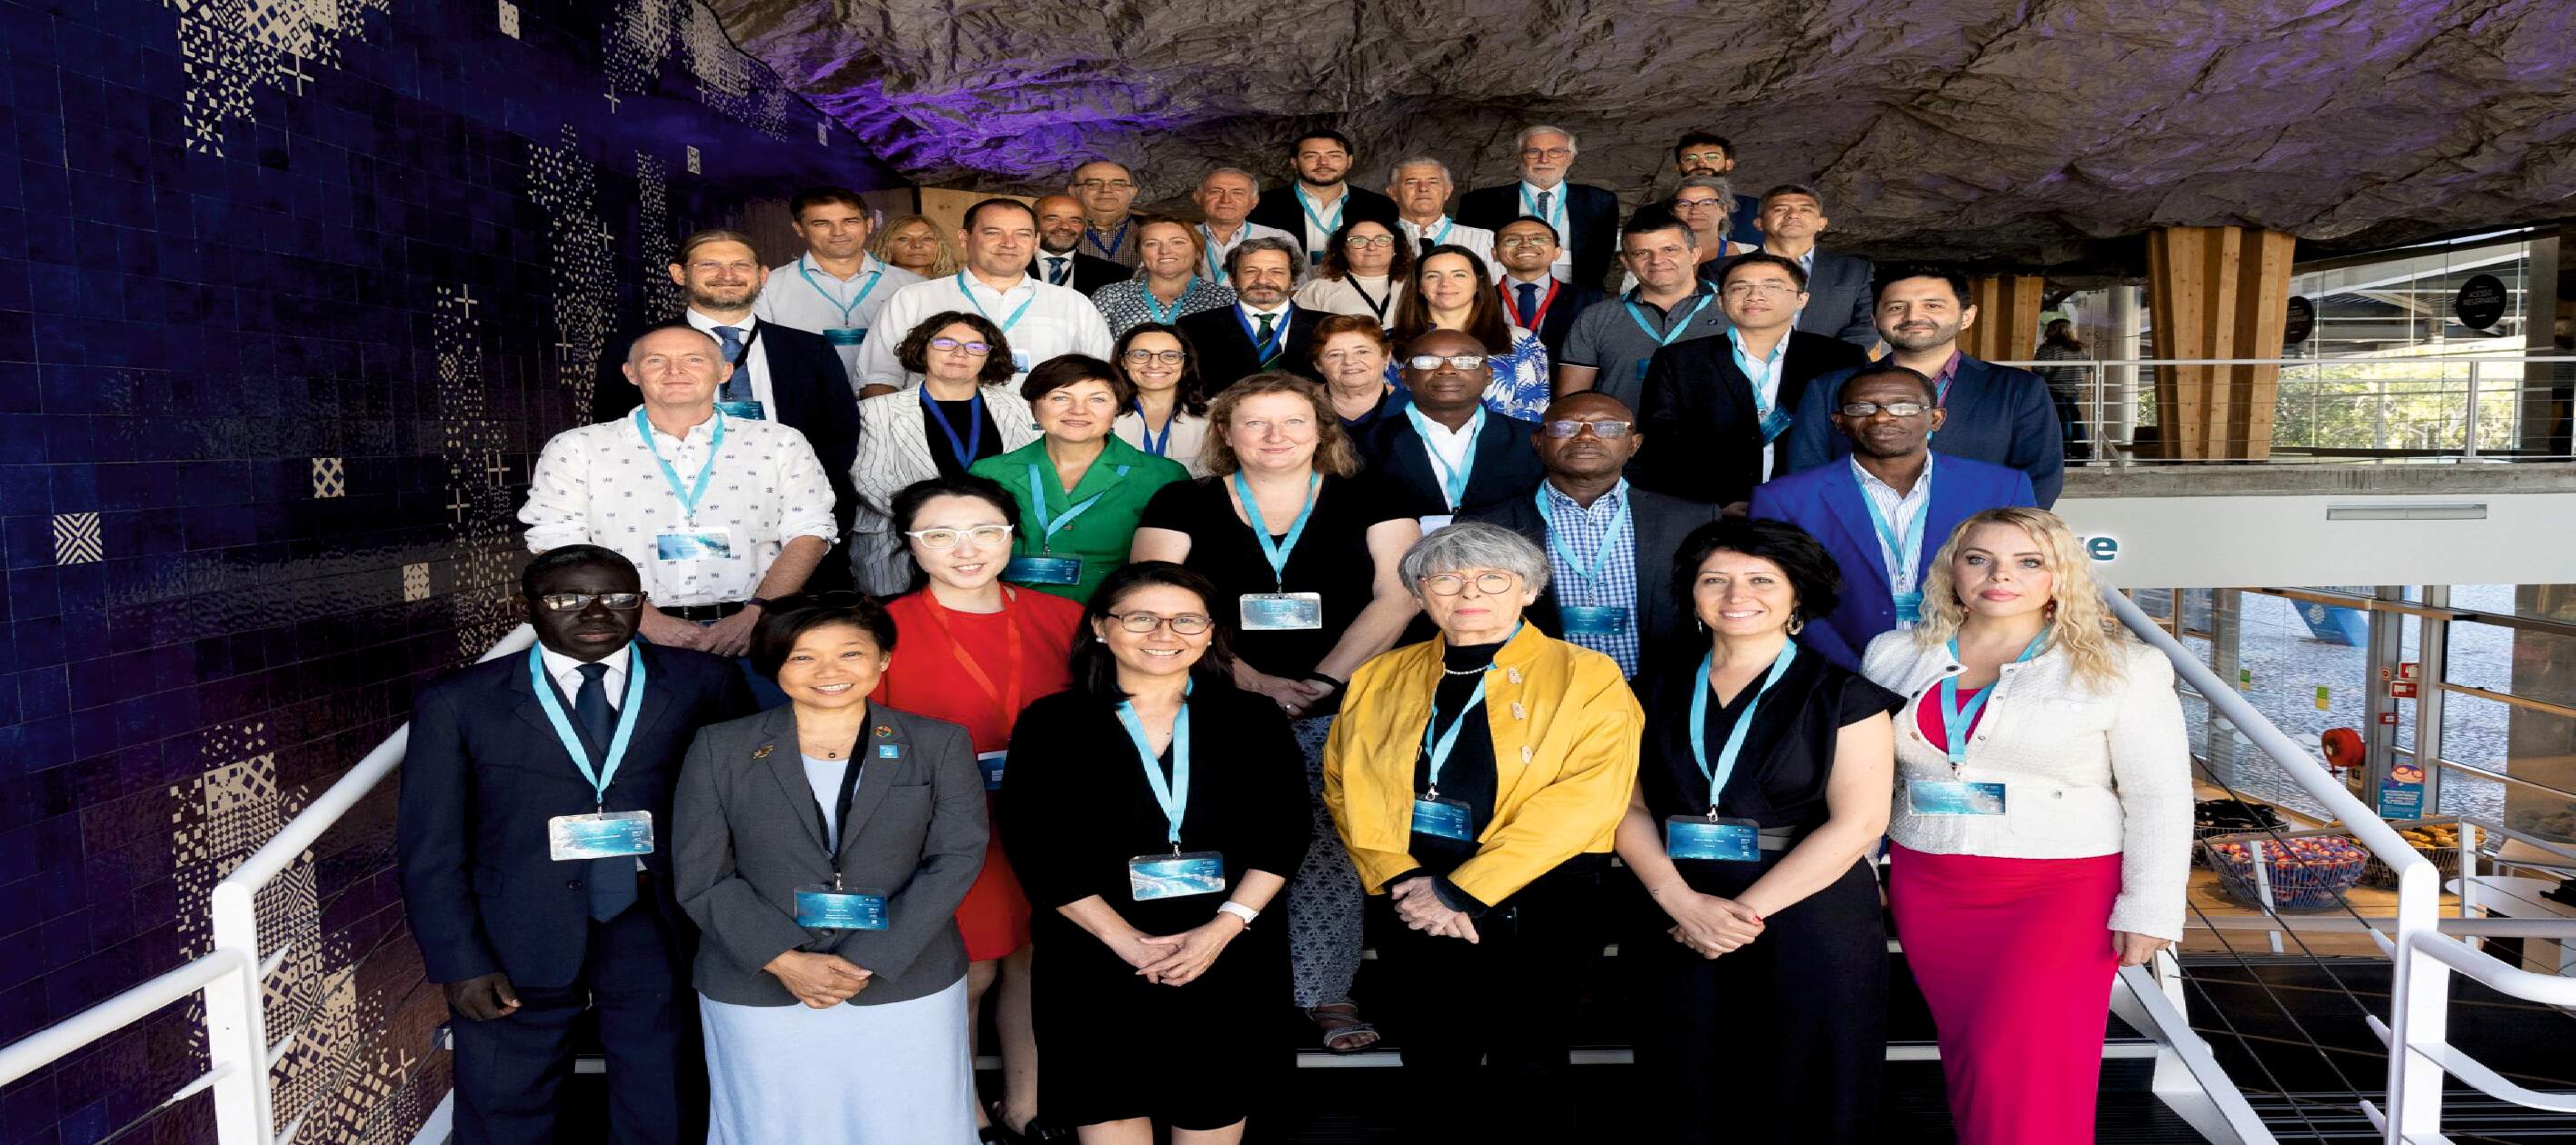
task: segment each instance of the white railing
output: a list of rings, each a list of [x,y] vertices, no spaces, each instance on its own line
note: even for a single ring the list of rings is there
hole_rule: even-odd
[[[263,957],[256,906],[258,892],[295,862],[402,762],[408,737],[407,723],[386,738],[217,885],[211,895],[214,951],[0,1049],[0,1086],[95,1043],[191,994],[202,993],[210,1068],[158,1103],[154,1112],[206,1090],[212,1089],[219,1145],[286,1145],[295,1139],[310,1109],[293,1111],[283,1132],[276,1130],[270,1073],[305,1029],[299,1027],[272,1044],[267,1037],[264,984],[288,956],[286,945]],[[521,624],[477,659],[486,661],[524,651],[534,642],[533,630]]]

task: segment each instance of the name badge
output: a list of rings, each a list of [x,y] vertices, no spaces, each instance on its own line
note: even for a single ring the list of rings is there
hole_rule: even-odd
[[[1018,349],[1013,349],[1012,354],[1013,369],[1015,374],[1026,374],[1032,366],[1032,361],[1029,351]]]
[[[1702,815],[1674,815],[1666,819],[1666,848],[1669,858],[1730,862],[1750,862],[1759,860],[1759,824],[1755,820],[1727,818],[1712,819]]]
[[[1174,854],[1151,854],[1132,857],[1128,863],[1132,899],[1140,902],[1221,892],[1227,887],[1221,851],[1199,851]]]
[[[868,332],[865,328],[833,328],[824,332],[829,343],[837,347],[855,347],[863,344]]]
[[[1320,593],[1311,592],[1243,594],[1239,597],[1239,627],[1246,631],[1313,630],[1323,628]]]
[[[756,400],[743,401],[717,401],[716,408],[727,417],[749,420],[766,420],[764,404]]]
[[[1897,622],[1905,624],[1918,624],[1922,622],[1922,605],[1925,595],[1920,591],[1893,594],[1893,605]]]
[[[1474,842],[1471,808],[1463,801],[1452,798],[1417,797],[1413,802],[1411,829],[1413,833],[1459,841]]]
[[[1034,556],[1012,557],[1001,574],[1001,579],[1021,584],[1073,585],[1079,583],[1082,561],[1076,557]]]
[[[1630,630],[1631,622],[1630,609],[1617,606],[1561,606],[1560,610],[1561,622],[1567,635],[1609,636],[1622,634]]]
[[[734,554],[730,544],[730,529],[719,528],[664,532],[656,536],[656,555],[659,560],[670,561],[731,558]]]
[[[853,930],[884,930],[888,928],[886,896],[882,892],[871,890],[840,890],[827,885],[815,884],[798,888],[795,892],[796,921],[799,926],[816,929]]]
[[[1422,533],[1426,535],[1438,529],[1446,527],[1454,522],[1455,518],[1453,514],[1431,514],[1418,517],[1418,525]]]
[[[1002,787],[1007,751],[992,751],[978,754],[976,760],[978,768],[981,773],[985,790],[996,791]]]
[[[2007,812],[2007,784],[1988,782],[1907,780],[1908,807],[1918,815],[1951,815],[2000,816]]]
[[[1319,251],[1310,251],[1310,267],[1320,268],[1325,260],[1325,256],[1323,252]]]
[[[570,861],[651,854],[655,847],[650,811],[638,811],[556,816],[548,820],[549,851],[551,860]]]

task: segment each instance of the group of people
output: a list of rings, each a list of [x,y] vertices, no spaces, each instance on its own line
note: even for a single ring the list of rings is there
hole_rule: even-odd
[[[1563,1075],[1584,968],[1614,939],[1634,970],[1638,1062],[1674,1095],[1662,1140],[1872,1140],[1888,972],[1879,859],[1908,967],[1933,1007],[1963,1142],[2088,1141],[2109,975],[2179,938],[2189,827],[2189,763],[2168,668],[2107,620],[2083,550],[2056,516],[2060,421],[2043,381],[1957,351],[1976,309],[1951,271],[1869,265],[1816,250],[1823,202],[1807,187],[1733,196],[1724,139],[1686,137],[1674,199],[1619,221],[1609,192],[1568,182],[1575,138],[1543,126],[1520,133],[1521,184],[1470,192],[1450,220],[1448,168],[1427,156],[1397,162],[1384,197],[1347,185],[1352,145],[1329,130],[1296,140],[1285,187],[1225,168],[1200,181],[1201,223],[1127,214],[1136,179],[1115,162],[1082,164],[1062,196],[977,203],[950,247],[905,219],[876,231],[856,194],[825,188],[792,201],[805,255],[772,269],[733,231],[693,234],[672,267],[687,313],[632,337],[588,424],[550,440],[531,472],[523,598],[537,646],[430,683],[417,698],[398,825],[405,897],[428,970],[454,1008],[459,1140],[538,1142],[555,1132],[576,1014],[594,1010],[609,1057],[609,1129],[619,1141],[763,1142],[816,1133],[854,1142],[1239,1140],[1293,1047],[1270,1032],[1292,1004],[1327,1051],[1400,1048],[1424,1132],[1576,1140]],[[981,1049],[1002,1061],[998,1101],[979,1100],[970,1060]],[[1352,990],[1368,942],[1380,960],[1366,1010]]]

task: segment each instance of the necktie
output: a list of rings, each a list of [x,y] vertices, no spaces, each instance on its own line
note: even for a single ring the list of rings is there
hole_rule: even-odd
[[[1048,279],[1051,284],[1061,285],[1065,283],[1067,259],[1061,256],[1050,256],[1048,260],[1049,264]]]
[[[1267,366],[1270,359],[1277,356],[1275,350],[1271,345],[1275,319],[1273,314],[1260,314],[1256,316],[1258,327],[1255,339],[1256,345],[1255,349],[1257,354],[1270,350],[1269,356],[1262,359],[1261,365]]]
[[[590,751],[594,765],[604,762],[606,750],[614,734],[614,719],[605,688],[606,664],[591,663],[578,666],[582,681],[574,699],[573,715]],[[633,905],[636,898],[636,860],[629,855],[588,860],[587,883],[590,917],[605,922]]]
[[[1521,318],[1520,325],[1525,329],[1534,329],[1536,324],[1537,288],[1534,284],[1523,283],[1516,286],[1519,299],[1518,306]]]
[[[723,386],[719,399],[729,402],[748,401],[752,399],[749,363],[741,360],[744,347],[742,329],[732,326],[720,326],[713,329],[721,342],[721,351],[725,361],[734,368]]]
[[[1541,191],[1537,196],[1538,215],[1541,219],[1552,221],[1553,201],[1553,190],[1549,191]]]
[[[1420,254],[1427,256],[1433,251],[1436,245],[1431,236],[1424,234],[1419,237]]]

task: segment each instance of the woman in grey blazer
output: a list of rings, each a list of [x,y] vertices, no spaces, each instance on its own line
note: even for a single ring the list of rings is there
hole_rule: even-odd
[[[909,590],[915,568],[903,539],[892,532],[889,516],[894,494],[916,482],[940,476],[961,476],[974,461],[1021,447],[1039,438],[1038,427],[1012,381],[1012,353],[1003,332],[989,318],[970,312],[945,312],[929,316],[909,331],[887,333],[902,339],[894,352],[901,367],[922,384],[859,400],[860,445],[850,473],[858,501],[848,554],[858,589],[883,598]]]
[[[975,1141],[974,1090],[966,1032],[966,951],[952,916],[982,867],[988,835],[983,789],[970,740],[962,727],[868,702],[895,644],[895,625],[879,603],[853,593],[828,601],[790,599],[765,618],[753,636],[752,662],[788,695],[789,705],[701,730],[684,762],[674,814],[674,874],[679,904],[704,934],[694,966],[712,1094],[710,1142],[750,1145],[811,1137],[817,1125],[835,1142],[964,1145]]]

